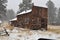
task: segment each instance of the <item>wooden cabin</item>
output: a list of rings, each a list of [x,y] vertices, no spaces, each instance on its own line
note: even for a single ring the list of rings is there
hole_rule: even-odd
[[[48,21],[47,17],[49,17],[47,15],[48,9],[44,7],[33,6],[32,9],[28,10],[28,11],[17,14],[17,21],[16,25],[18,22],[18,27],[26,28],[36,30],[40,29],[44,29],[47,30],[47,19]]]
[[[32,10],[32,11],[24,13],[20,13],[20,16],[18,13],[17,18],[17,19],[19,27],[32,29],[39,29],[44,28],[42,29],[47,29],[47,8],[35,6],[33,6],[31,10]]]

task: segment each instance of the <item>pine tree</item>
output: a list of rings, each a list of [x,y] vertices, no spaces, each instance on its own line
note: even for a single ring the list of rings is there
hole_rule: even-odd
[[[12,9],[8,9],[6,15],[7,13],[8,21],[15,18],[16,17],[15,13]]]
[[[31,9],[33,4],[31,1],[33,0],[23,0],[23,2],[19,4],[19,12],[25,11]]]
[[[0,20],[6,21],[4,20],[8,19],[6,17],[6,6],[7,0],[0,0]]]
[[[60,23],[60,9],[59,7],[58,14],[58,18],[57,22]]]
[[[50,0],[45,4],[48,6],[48,23],[50,24],[54,23],[54,21],[56,14],[55,12],[56,10],[54,3]]]

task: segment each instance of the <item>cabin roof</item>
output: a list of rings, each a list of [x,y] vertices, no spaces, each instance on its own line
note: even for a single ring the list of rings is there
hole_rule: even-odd
[[[12,19],[9,21],[13,21],[18,19],[16,18]]]
[[[31,8],[30,10],[24,11],[16,15],[18,15],[25,14],[31,12],[32,10]]]
[[[27,10],[17,14],[18,15],[24,14],[28,13],[32,11],[32,9],[28,10]],[[49,8],[46,6],[34,5],[34,7],[45,8]]]

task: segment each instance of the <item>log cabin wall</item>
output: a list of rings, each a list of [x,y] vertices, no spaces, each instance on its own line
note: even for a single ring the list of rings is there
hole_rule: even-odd
[[[47,30],[47,16],[48,18],[47,13],[47,8],[34,6],[32,8],[32,14],[31,21],[32,19],[30,27],[32,29],[41,29],[42,28]]]
[[[17,16],[17,19],[19,27],[26,28],[27,28],[27,27],[29,24],[30,20],[31,12],[28,13],[20,15]]]
[[[48,13],[47,15],[48,9],[46,8],[42,8],[42,12],[41,16],[42,14],[41,19],[41,27],[47,29],[47,28],[48,18],[47,20],[48,16]]]
[[[17,20],[13,20],[15,21],[11,21],[11,26],[18,27]]]

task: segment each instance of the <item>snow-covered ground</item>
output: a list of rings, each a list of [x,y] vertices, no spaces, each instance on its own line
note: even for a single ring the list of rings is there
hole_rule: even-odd
[[[0,36],[0,40],[38,40],[40,38],[44,38],[51,39],[60,40],[60,34],[58,34],[46,31],[35,30],[31,30],[20,28],[15,28],[11,31],[8,31],[10,35],[8,36]]]

